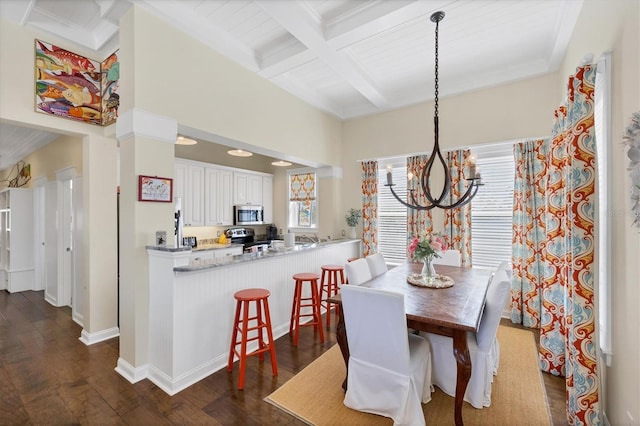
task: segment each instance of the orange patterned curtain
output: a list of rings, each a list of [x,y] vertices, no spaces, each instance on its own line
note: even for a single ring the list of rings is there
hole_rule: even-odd
[[[515,176],[514,183],[512,265],[513,274],[511,292],[511,321],[532,328],[540,328],[542,282],[544,278],[545,256],[545,202],[547,162],[549,141],[538,140],[519,143],[514,145]]]
[[[594,287],[595,266],[594,261],[595,240],[594,227],[596,198],[595,189],[596,167],[596,150],[594,120],[594,102],[596,67],[591,64],[577,69],[576,74],[570,77],[567,89],[567,102],[555,111],[552,139],[547,162],[546,203],[545,225],[546,229],[545,247],[546,265],[542,291],[542,310],[540,332],[540,360],[542,369],[555,375],[566,376],[567,416],[569,425],[601,425],[599,402],[595,324]]]
[[[425,210],[407,209],[407,258],[410,259],[412,257],[408,251],[410,240],[415,236],[417,236],[424,232],[431,233],[433,229],[431,210]],[[422,171],[426,164],[428,157],[425,155],[412,156],[407,158],[407,174],[411,173],[414,177],[408,180],[407,186],[407,190],[413,189],[419,204],[424,205],[428,204],[427,200],[419,184]],[[409,196],[407,199],[410,200]]]
[[[364,257],[377,252],[377,232],[378,226],[377,222],[378,216],[377,210],[378,206],[378,165],[377,161],[366,161],[361,164],[362,211],[363,225],[363,234],[362,239],[364,248],[363,253]]]
[[[459,250],[461,254],[461,266],[472,267],[471,248],[471,205],[470,203],[462,207],[448,210],[445,210],[445,233],[448,237],[452,249]],[[466,150],[447,151],[447,159],[448,167],[451,178],[451,190],[449,194],[450,201],[456,201],[466,190],[468,183],[464,178],[464,169],[470,155],[470,150]]]
[[[311,201],[315,200],[316,196],[315,173],[304,173],[300,174],[292,175],[290,181],[290,201]]]

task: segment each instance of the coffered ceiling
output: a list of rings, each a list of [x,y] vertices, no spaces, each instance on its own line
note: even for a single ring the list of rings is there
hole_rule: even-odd
[[[1,0],[0,17],[55,35],[69,41],[68,47],[78,44],[96,52],[96,59],[101,60],[117,49],[119,18],[134,4],[168,22],[249,70],[314,106],[344,120],[394,109],[432,99],[434,92],[434,25],[429,18],[434,11],[443,10],[446,15],[439,28],[439,93],[441,97],[484,88],[554,72],[558,69],[582,5],[581,0],[233,0]],[[0,150],[8,149],[0,139]],[[5,165],[0,157],[0,170]]]

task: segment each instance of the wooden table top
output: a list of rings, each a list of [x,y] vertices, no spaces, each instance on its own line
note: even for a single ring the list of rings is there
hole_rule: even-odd
[[[444,327],[454,330],[477,331],[479,326],[491,272],[486,270],[442,265],[434,265],[437,273],[443,275],[451,277],[454,281],[454,286],[447,288],[432,289],[412,285],[407,282],[407,275],[411,273],[421,273],[422,263],[406,262],[360,285],[362,286],[398,292],[405,295],[405,308],[408,320],[412,323]],[[340,294],[332,297],[330,301],[341,303]]]

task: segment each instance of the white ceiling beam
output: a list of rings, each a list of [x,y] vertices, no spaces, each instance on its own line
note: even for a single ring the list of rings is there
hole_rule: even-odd
[[[259,71],[259,65],[254,52],[245,45],[217,26],[213,25],[200,15],[196,13],[190,8],[183,5],[180,1],[170,0],[163,1],[143,0],[136,0],[135,4],[140,6],[145,10],[164,20],[164,21],[197,39],[214,50],[254,72]]]
[[[324,37],[321,25],[314,16],[298,4],[285,1],[266,1],[257,3],[263,10],[312,51],[334,71],[371,102],[378,107],[385,108],[390,104],[380,89],[375,86],[364,72],[345,56],[341,54],[328,44]]]
[[[346,16],[342,16],[325,24],[324,36],[331,47],[337,51],[376,35],[383,29],[393,28],[442,8],[452,1],[445,0],[434,2],[428,2],[412,0],[402,0],[377,3],[365,3],[366,7],[361,8]],[[268,52],[263,52],[264,59],[261,64],[261,68],[258,74],[265,78],[272,78],[304,64],[315,58],[315,54],[309,50],[281,52],[277,55],[273,55]],[[291,54],[287,57],[285,53]]]

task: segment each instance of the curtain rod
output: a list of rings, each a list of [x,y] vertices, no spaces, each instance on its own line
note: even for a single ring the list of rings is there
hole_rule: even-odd
[[[512,145],[516,143],[524,141],[533,140],[545,139],[550,138],[550,135],[544,135],[546,136],[541,136],[522,138],[515,139],[506,141],[494,142],[490,142],[482,144],[473,145],[467,146],[463,146],[452,148],[455,149],[480,149],[490,147],[496,147],[504,145]],[[359,163],[369,161],[383,161],[396,159],[406,157],[420,155],[427,155],[431,153],[430,151],[423,151],[421,152],[414,152],[406,154],[401,154],[390,156],[372,158],[364,159],[359,159],[355,161]],[[452,149],[447,150],[443,150],[444,152],[451,151]]]

